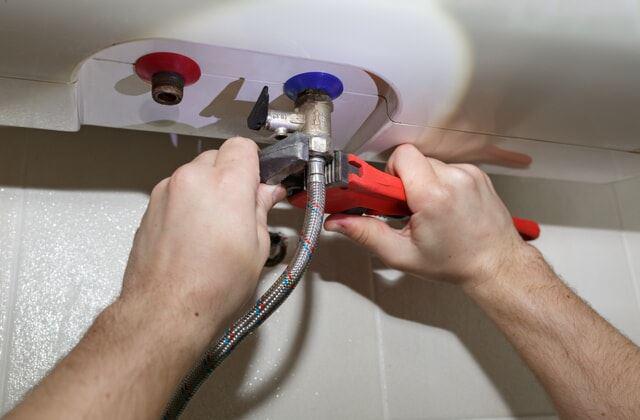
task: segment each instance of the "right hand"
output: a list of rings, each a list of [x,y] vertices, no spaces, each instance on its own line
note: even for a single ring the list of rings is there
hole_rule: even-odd
[[[388,266],[424,277],[465,285],[475,284],[497,276],[506,263],[514,258],[514,254],[527,247],[512,224],[512,219],[507,209],[496,193],[488,176],[476,166],[468,164],[447,164],[424,156],[412,145],[402,145],[397,148],[390,157],[387,168],[388,172],[401,178],[405,189],[408,205],[413,214],[405,227],[400,230],[392,228],[379,219],[365,216],[341,215],[331,215],[325,223],[326,230],[340,232],[373,252]]]

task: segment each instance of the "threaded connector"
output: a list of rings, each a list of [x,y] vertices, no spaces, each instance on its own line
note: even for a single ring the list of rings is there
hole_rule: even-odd
[[[172,72],[157,72],[152,77],[152,96],[155,102],[164,105],[176,105],[180,103],[183,97],[184,79],[180,74]]]

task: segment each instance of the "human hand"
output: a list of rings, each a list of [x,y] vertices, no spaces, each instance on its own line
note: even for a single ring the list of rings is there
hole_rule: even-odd
[[[148,303],[149,310],[168,311],[178,324],[198,333],[201,342],[207,343],[220,327],[254,292],[260,272],[267,258],[270,244],[267,226],[267,214],[274,204],[284,198],[285,193],[282,187],[264,185],[259,182],[258,148],[254,142],[241,138],[233,138],[226,141],[218,151],[206,151],[187,164],[177,169],[170,178],[164,179],[153,190],[148,207],[136,235],[125,274],[121,300],[135,301],[137,305]]]
[[[495,277],[515,253],[526,246],[515,229],[509,212],[495,191],[489,177],[476,166],[465,164],[448,164],[423,156],[413,145],[402,145],[395,150],[389,160],[387,170],[402,179],[407,197],[407,203],[413,214],[404,228],[400,230],[392,228],[382,221],[373,217],[346,215],[331,215],[324,224],[327,230],[341,232],[379,256],[383,262],[391,267],[429,278],[444,280],[467,286]]]

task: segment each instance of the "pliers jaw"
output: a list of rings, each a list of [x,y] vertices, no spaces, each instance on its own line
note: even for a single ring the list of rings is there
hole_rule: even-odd
[[[326,189],[325,212],[331,214],[337,213],[364,214],[392,217],[408,217],[411,213],[407,205],[403,186],[400,179],[377,169],[357,156],[339,151],[335,151],[332,161],[325,166],[325,181]],[[304,175],[294,174],[285,180],[289,202],[297,207],[304,207],[306,200],[306,192],[304,188]]]
[[[325,182],[326,188],[347,188],[349,184],[349,174],[357,174],[359,169],[349,164],[348,155],[341,151],[334,151],[333,157],[325,166]],[[293,173],[281,181],[283,185],[286,189],[288,198],[306,189],[304,184],[305,176],[304,169]]]
[[[261,150],[259,159],[260,167],[260,174],[261,182],[272,185],[280,183],[288,177],[303,171],[309,159],[309,137],[306,133],[297,132],[290,135],[286,138]]]

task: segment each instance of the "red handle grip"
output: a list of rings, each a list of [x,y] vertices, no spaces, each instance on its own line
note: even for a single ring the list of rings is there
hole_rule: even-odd
[[[513,223],[516,229],[519,233],[522,238],[526,241],[530,241],[538,238],[540,234],[540,227],[538,223],[532,220],[519,218],[517,217],[512,217]]]
[[[385,216],[408,216],[412,214],[406,203],[406,196],[401,179],[377,169],[355,155],[349,154],[347,163],[358,171],[348,174],[348,186],[329,186],[326,193],[325,212],[330,214],[341,213],[354,209],[366,209],[365,214]],[[513,217],[513,222],[516,229],[524,240],[529,241],[538,238],[540,234],[540,227],[535,221]],[[297,207],[304,208],[306,204],[306,193],[304,191],[289,197],[289,201]]]

